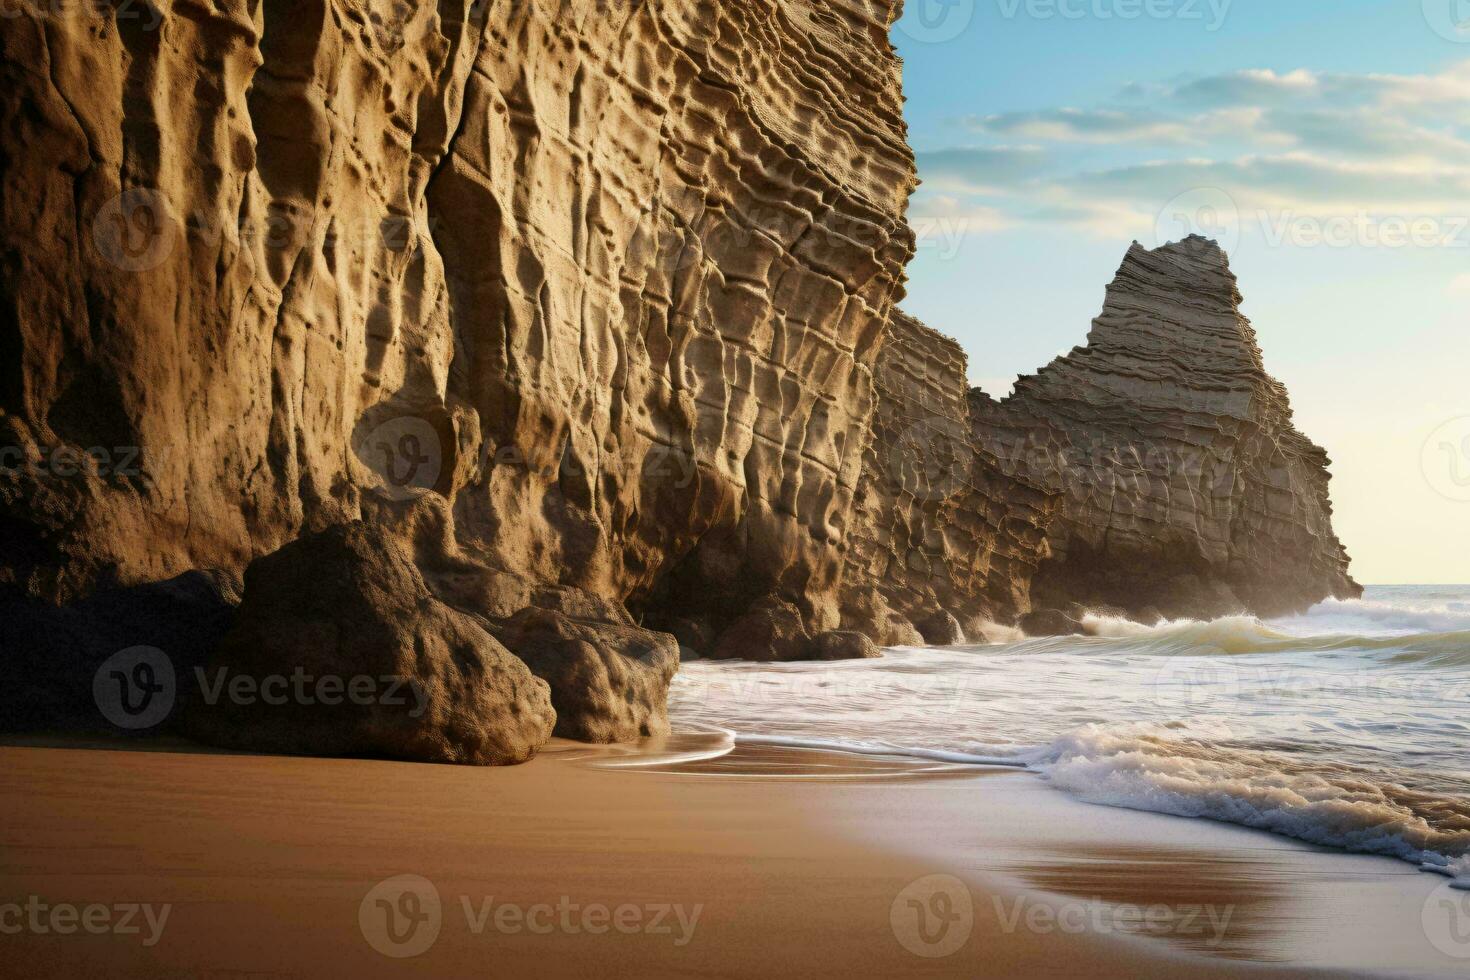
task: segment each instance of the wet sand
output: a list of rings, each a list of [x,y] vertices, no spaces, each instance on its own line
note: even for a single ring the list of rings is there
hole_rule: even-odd
[[[1335,976],[1351,965],[1450,975],[1465,965],[1436,953],[1419,928],[1420,909],[1436,882],[1394,862],[1327,854],[1248,831],[1075,803],[1025,774],[840,754],[722,745],[695,737],[636,753],[558,743],[528,766],[486,770],[359,760],[303,759],[120,747],[0,746],[0,792],[5,811],[0,868],[0,946],[11,975],[285,975],[796,976],[1201,977],[1304,975],[1303,962]],[[160,929],[136,913],[139,931],[57,934],[46,914],[4,913],[4,903],[106,907],[115,923],[130,903],[170,909]]]

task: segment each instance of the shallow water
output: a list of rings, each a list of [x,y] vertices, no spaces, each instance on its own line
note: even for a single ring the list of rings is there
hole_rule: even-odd
[[[1045,639],[942,649],[891,649],[880,660],[813,664],[686,662],[671,694],[670,709],[676,730],[726,729],[743,742],[847,749],[856,752],[1029,768],[1058,789],[1090,802],[1238,823],[1329,846],[1402,858],[1454,876],[1470,889],[1470,586],[1371,587],[1361,601],[1323,603],[1304,615],[1263,622],[1247,617],[1146,627],[1115,620],[1093,619],[1094,637]]]

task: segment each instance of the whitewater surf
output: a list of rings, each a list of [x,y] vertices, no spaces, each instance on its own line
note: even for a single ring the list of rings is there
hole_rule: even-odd
[[[739,741],[1020,768],[1087,802],[1238,824],[1345,850],[1396,857],[1451,877],[1458,888],[1470,886],[1470,587],[1370,587],[1363,600],[1325,602],[1303,615],[1267,621],[1246,617],[1147,626],[1099,617],[1087,622],[1093,636],[1039,639],[942,649],[892,648],[880,660],[814,664],[686,662],[670,697],[675,730],[724,729]]]

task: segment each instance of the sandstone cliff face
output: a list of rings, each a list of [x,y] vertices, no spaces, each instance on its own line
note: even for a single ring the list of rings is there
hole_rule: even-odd
[[[1332,529],[1326,453],[1295,429],[1285,388],[1267,374],[1226,256],[1213,242],[1195,237],[1151,251],[1134,244],[1119,271],[1085,345],[1017,383],[1014,394],[999,404],[982,398],[977,436],[995,452],[1004,470],[1061,492],[1063,502],[1049,533],[1049,555],[1041,564],[1031,588],[1036,605],[1108,604],[1139,614],[1152,606],[1165,615],[1198,617],[1243,611],[1272,615],[1308,606],[1328,596],[1353,597],[1362,592],[1348,574],[1348,558]]]
[[[875,589],[884,605],[914,624],[925,641],[943,642],[943,627],[935,617],[954,616],[970,637],[978,639],[986,622],[1007,621],[1029,608],[1030,583],[1041,557],[1056,498],[1022,475],[1003,473],[990,449],[975,437],[977,421],[967,378],[967,358],[957,342],[897,311],[891,320],[876,374],[877,397],[856,515],[848,542],[847,613],[851,624],[890,642],[869,593]]]
[[[606,741],[660,732],[679,640],[705,654],[756,659],[873,657],[873,643],[955,642],[1042,604],[1074,599],[1202,612],[1243,604],[1262,610],[1354,589],[1329,524],[1323,453],[1292,429],[1284,392],[1265,375],[1222,255],[1199,241],[1129,257],[1089,347],[1041,372],[1000,407],[967,387],[958,345],[894,310],[914,241],[903,217],[915,181],[890,30],[900,0],[446,0],[436,4],[362,0],[160,0],[152,5],[17,4],[0,19],[0,624],[33,703],[87,711],[93,670],[118,648],[161,645],[179,669],[226,655],[258,672],[351,668],[356,646],[382,671],[406,670],[445,695],[421,730],[375,708],[333,721],[198,707],[193,730],[228,744],[478,761],[525,759],[549,731]],[[384,636],[356,635],[363,617],[399,625]],[[352,635],[324,662],[316,638]],[[1098,463],[1057,465],[1098,447]],[[253,565],[239,609],[235,580]]]
[[[915,178],[902,120],[898,64],[887,36],[898,0],[709,0],[616,4],[588,0],[485,0],[408,4],[378,0],[163,0],[99,15],[95,4],[19,6],[0,22],[0,384],[0,575],[13,591],[55,602],[204,566],[234,570],[306,532],[362,517],[414,526],[429,495],[447,557],[535,583],[576,586],[624,603],[652,621],[674,606],[721,625],[770,592],[795,602],[813,630],[837,627],[841,553],[873,401],[872,366],[913,245],[903,214]]]

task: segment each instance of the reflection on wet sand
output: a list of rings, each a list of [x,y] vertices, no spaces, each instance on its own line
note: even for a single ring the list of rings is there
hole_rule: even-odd
[[[1090,905],[1086,920],[1128,934],[1163,940],[1194,952],[1237,959],[1277,962],[1284,947],[1282,939],[1302,914],[1290,883],[1296,873],[1278,863],[1238,852],[1214,856],[1195,850],[1157,846],[1092,845],[1048,850],[1043,856],[1012,867],[1024,881],[1053,895],[1082,900]]]

